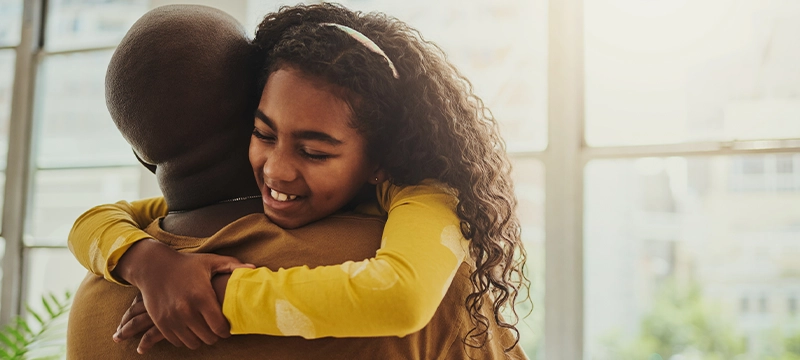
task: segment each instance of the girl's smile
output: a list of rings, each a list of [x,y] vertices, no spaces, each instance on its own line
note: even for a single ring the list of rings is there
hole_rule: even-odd
[[[286,211],[296,206],[300,206],[300,202],[302,202],[303,198],[296,195],[288,195],[267,187],[268,188],[262,189],[262,198],[266,209],[268,207],[277,210]]]
[[[366,140],[351,126],[353,113],[349,105],[341,96],[344,90],[317,78],[309,76],[290,66],[286,66],[270,74],[255,116],[255,124],[249,152],[254,175],[261,190],[265,213],[276,224],[285,228],[295,228],[327,216],[344,206],[367,184],[373,183],[379,172],[377,165],[368,160],[366,152]]]

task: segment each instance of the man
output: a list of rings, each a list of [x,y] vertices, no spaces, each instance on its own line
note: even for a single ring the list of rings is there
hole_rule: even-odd
[[[141,258],[165,257],[203,259],[201,253],[216,253],[275,270],[282,267],[331,265],[373,257],[380,244],[384,218],[368,210],[334,215],[297,229],[284,230],[269,222],[263,210],[247,159],[247,145],[252,128],[256,78],[250,46],[241,26],[231,17],[211,8],[196,6],[167,6],[150,11],[132,27],[115,52],[107,74],[107,102],[114,121],[143,163],[154,169],[169,208],[174,211],[145,229],[161,243],[122,238],[111,249],[92,248],[92,240],[72,251],[94,272],[138,285],[136,268],[124,262],[141,263]],[[239,335],[218,341],[210,335],[197,350],[175,347],[163,340],[143,356],[136,353],[137,339],[116,343],[112,339],[121,317],[139,291],[134,287],[124,287],[89,273],[75,296],[68,329],[68,357],[77,359],[176,358],[209,359],[234,358],[305,359],[379,359],[479,358],[504,357],[503,346],[508,347],[513,341],[504,329],[495,329],[495,339],[479,350],[469,350],[462,342],[472,325],[463,300],[471,291],[469,266],[463,263],[449,290],[430,323],[419,332],[404,337],[358,338],[305,340],[301,338],[254,335]],[[163,276],[183,276],[185,260],[167,261],[159,258],[152,266],[161,266]],[[127,251],[112,274],[103,259],[112,251]],[[207,265],[210,273],[230,271],[239,264],[231,260]],[[508,356],[524,357],[518,347]],[[213,328],[208,331],[219,336],[225,329]],[[211,292],[210,284],[205,284],[202,291]]]

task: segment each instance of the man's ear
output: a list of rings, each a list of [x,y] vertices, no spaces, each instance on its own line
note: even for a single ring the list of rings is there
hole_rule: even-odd
[[[137,160],[146,168],[152,173],[155,174],[157,169],[157,166],[146,162],[139,156],[135,150],[133,152]]]
[[[370,183],[374,185],[376,185],[381,183],[389,179],[389,177],[387,173],[382,168],[378,167],[372,172],[371,178],[367,181]]]

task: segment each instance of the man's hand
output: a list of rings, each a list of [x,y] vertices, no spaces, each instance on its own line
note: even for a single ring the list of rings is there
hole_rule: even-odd
[[[214,275],[229,273],[238,268],[253,268],[253,265],[240,263],[236,258],[212,254],[199,254],[179,253],[154,240],[143,240],[130,247],[123,256],[115,270],[119,276],[138,288],[142,294],[142,303],[148,315],[163,337],[175,346],[185,346],[191,349],[198,349],[203,343],[211,345],[220,339],[230,337],[229,324],[222,314],[220,303],[211,285],[211,279]],[[115,340],[122,341],[142,331],[142,325],[131,330],[115,334]],[[148,339],[158,340],[150,343],[154,344],[161,340],[148,329]],[[130,311],[125,314],[132,320],[142,313]],[[127,323],[124,316],[120,329]],[[131,309],[138,304],[134,302]]]

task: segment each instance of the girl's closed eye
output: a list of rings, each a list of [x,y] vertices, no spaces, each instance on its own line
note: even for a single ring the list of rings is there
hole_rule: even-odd
[[[301,155],[309,159],[316,161],[324,161],[329,159],[333,157],[332,155],[323,153],[320,153],[307,149],[304,148],[300,150]]]
[[[263,141],[270,142],[274,142],[275,140],[275,136],[271,134],[267,133],[262,133],[258,128],[254,128],[252,135],[259,139]]]

